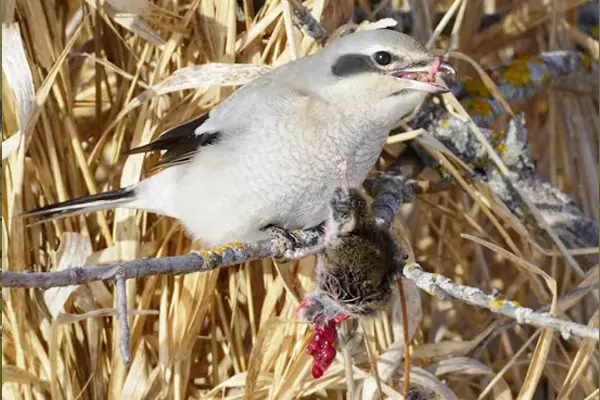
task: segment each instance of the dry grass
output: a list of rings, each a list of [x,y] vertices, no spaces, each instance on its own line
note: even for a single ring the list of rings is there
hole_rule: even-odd
[[[246,22],[237,22],[234,0],[129,1],[119,0],[3,1],[4,22],[17,21],[22,35],[4,35],[3,52],[22,53],[21,64],[3,65],[2,114],[3,150],[14,152],[2,163],[3,270],[53,270],[84,264],[183,254],[193,246],[176,221],[126,209],[27,227],[16,216],[23,210],[137,182],[148,174],[157,157],[120,157],[121,151],[151,140],[165,129],[213,107],[258,71],[196,68],[160,84],[153,93],[141,94],[185,66],[230,62],[278,65],[315,51],[320,46],[291,24],[287,1],[268,0],[256,16],[245,7]],[[309,356],[302,351],[310,336],[307,325],[297,322],[292,309],[312,284],[313,258],[282,266],[266,260],[202,274],[173,277],[159,276],[128,282],[129,303],[137,309],[131,314],[132,364],[125,368],[119,357],[112,285],[99,282],[78,287],[42,291],[3,290],[3,398],[144,398],[293,398],[297,397],[342,398],[346,387],[343,363],[335,363],[322,380],[312,380]],[[471,351],[484,339],[494,318],[490,313],[454,301],[433,299],[422,293],[422,319],[412,344],[414,365],[444,369],[439,375],[460,398],[513,399],[519,393],[528,399],[537,386],[537,398],[598,398],[598,346],[583,339],[562,340],[559,336],[520,325],[503,332],[473,355]],[[547,272],[546,282],[555,282],[559,296],[573,291],[581,281],[557,251],[546,256],[530,245],[532,238],[489,218],[506,213],[499,204],[487,202],[481,192],[465,184],[465,188],[423,197],[402,209],[402,228],[419,264],[453,279],[488,291],[493,288],[529,307],[550,303],[553,295],[533,269],[522,265],[534,265]],[[590,98],[549,92],[517,107],[527,113],[531,150],[543,176],[574,197],[587,216],[598,219],[598,112]],[[532,55],[550,48],[568,48],[572,40],[597,51],[598,42],[571,30],[575,23],[573,11],[552,19],[552,6],[570,10],[583,1],[472,1],[465,7],[453,6],[462,23],[451,31],[453,46],[485,66],[517,53]],[[360,324],[362,360],[356,378],[372,371],[365,349],[376,359],[397,340],[397,322],[390,311]],[[330,33],[347,21],[354,9],[354,1],[311,0],[306,3]],[[511,22],[497,26],[492,33],[474,33],[482,12],[491,5],[511,13]],[[589,296],[568,305],[570,317],[579,322],[598,324],[598,302]],[[449,10],[453,1],[411,1],[420,18],[430,18],[435,10]],[[460,233],[470,233],[509,250],[511,257],[463,238]],[[385,392],[400,399],[401,383],[392,380]],[[477,74],[467,62],[456,61],[463,77]],[[396,154],[403,143],[389,141],[387,151]],[[450,37],[443,33],[437,44],[444,49]],[[422,7],[435,3],[427,13]]]

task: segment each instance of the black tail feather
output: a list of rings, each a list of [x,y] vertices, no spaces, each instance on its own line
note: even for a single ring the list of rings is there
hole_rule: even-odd
[[[119,204],[123,204],[128,202],[135,197],[135,190],[131,187],[127,187],[112,191],[86,196],[63,202],[49,205],[23,213],[20,217],[41,217],[43,221],[81,214],[84,213],[103,210],[117,207]]]

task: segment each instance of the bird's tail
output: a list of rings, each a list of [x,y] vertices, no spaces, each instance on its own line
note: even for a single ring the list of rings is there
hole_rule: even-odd
[[[136,196],[134,185],[112,191],[86,196],[71,200],[46,206],[23,213],[21,217],[39,217],[38,223],[50,220],[92,212],[126,206],[134,200]]]

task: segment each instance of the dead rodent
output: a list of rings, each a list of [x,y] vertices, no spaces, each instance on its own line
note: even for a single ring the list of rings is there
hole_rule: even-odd
[[[357,317],[372,316],[379,310],[383,309],[392,296],[392,286],[401,276],[406,255],[398,248],[391,232],[387,229],[378,225],[363,194],[356,188],[338,188],[335,192],[330,204],[330,215],[325,226],[325,248],[317,257],[316,276],[317,288],[306,296],[298,309],[301,318],[319,325],[334,319],[338,321],[349,316]]]

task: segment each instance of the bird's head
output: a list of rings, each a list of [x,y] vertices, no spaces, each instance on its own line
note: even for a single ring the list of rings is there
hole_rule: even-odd
[[[321,61],[325,63],[327,78],[322,87],[322,95],[331,99],[350,98],[358,105],[362,103],[376,106],[395,107],[401,105],[409,111],[405,112],[398,110],[401,116],[408,114],[428,93],[442,93],[450,91],[442,81],[436,82],[436,75],[441,72],[456,77],[456,70],[448,63],[435,56],[424,46],[410,36],[388,29],[360,31],[347,35],[333,42],[321,51]]]

